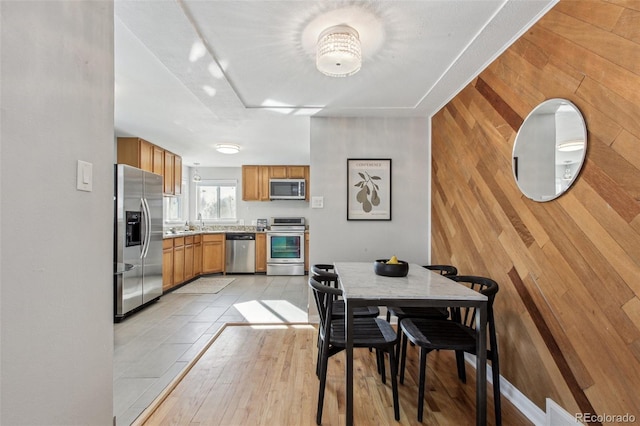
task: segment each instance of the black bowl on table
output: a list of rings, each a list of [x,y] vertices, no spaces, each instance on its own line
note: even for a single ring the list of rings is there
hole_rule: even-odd
[[[392,277],[403,277],[407,275],[409,268],[409,264],[404,261],[398,260],[398,263],[391,264],[387,263],[388,259],[379,259],[374,262],[374,272],[378,275]]]

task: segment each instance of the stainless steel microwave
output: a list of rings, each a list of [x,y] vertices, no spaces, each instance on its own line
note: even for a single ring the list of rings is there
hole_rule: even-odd
[[[305,179],[270,179],[269,184],[269,196],[271,200],[304,200],[306,197],[306,186]]]

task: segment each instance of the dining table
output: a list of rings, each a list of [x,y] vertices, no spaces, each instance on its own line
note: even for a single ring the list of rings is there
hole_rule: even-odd
[[[335,271],[339,278],[339,283],[345,304],[346,362],[345,374],[346,384],[345,400],[346,410],[346,425],[353,425],[353,313],[355,308],[365,306],[462,307],[475,308],[476,353],[476,425],[486,425],[486,407],[487,403],[486,380],[486,330],[488,298],[482,294],[450,279],[416,264],[410,263],[407,275],[403,277],[393,277],[377,275],[374,270],[374,262],[339,262],[334,262]]]

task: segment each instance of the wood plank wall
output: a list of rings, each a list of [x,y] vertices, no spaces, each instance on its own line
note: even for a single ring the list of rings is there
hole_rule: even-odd
[[[433,166],[432,179],[432,263],[455,264],[461,272],[490,276],[502,285],[496,301],[502,375],[542,409],[548,396],[572,413],[632,414],[640,418],[640,2],[619,0],[560,2],[432,118]],[[588,128],[588,148],[585,167],[568,193],[547,203],[532,202],[519,193],[512,175],[511,156],[516,133],[524,118],[538,103],[551,98],[567,98],[583,112]]]

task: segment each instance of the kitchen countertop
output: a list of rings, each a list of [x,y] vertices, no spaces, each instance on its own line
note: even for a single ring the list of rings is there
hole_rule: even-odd
[[[212,227],[206,227],[202,230],[179,230],[172,232],[165,230],[163,233],[163,239],[168,238],[172,238],[195,235],[214,234],[237,233],[256,233],[256,234],[268,232],[268,229],[263,231],[257,231],[255,226],[231,225],[227,226],[219,225],[215,225]],[[305,229],[304,233],[308,233],[308,229]]]
[[[185,231],[187,230],[175,231],[176,232],[165,231],[163,234],[163,238],[171,238],[194,235],[213,234],[236,233],[264,233],[267,231],[257,231],[255,227],[247,226],[229,226],[225,227],[216,227],[213,229],[193,230]]]

